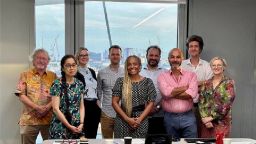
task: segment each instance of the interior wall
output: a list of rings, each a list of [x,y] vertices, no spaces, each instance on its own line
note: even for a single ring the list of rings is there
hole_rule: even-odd
[[[34,0],[0,0],[0,70],[0,110],[0,144],[16,144],[20,143],[20,138],[18,122],[22,106],[17,97],[13,95],[16,85],[17,81],[21,72],[29,68],[29,64],[28,57],[30,53],[34,47],[34,25],[32,25],[34,20],[33,12],[34,10]]]
[[[256,119],[255,111],[256,107],[256,54],[256,20],[255,13],[256,1],[252,0],[189,0],[189,35],[196,34],[203,36],[205,43],[205,47],[203,53],[202,58],[208,60],[214,56],[218,55],[226,58],[229,65],[227,70],[229,75],[236,81],[237,96],[233,108],[233,114],[232,137],[250,137],[256,139],[256,129],[255,125]],[[34,0],[0,0],[0,87],[0,95],[1,99],[0,104],[0,144],[18,144],[20,139],[19,132],[18,121],[22,106],[18,99],[13,94],[18,77],[20,73],[29,67],[28,57],[35,46],[34,41]]]
[[[232,137],[248,137],[256,139],[256,129],[255,125],[256,119],[256,77],[256,18],[255,14],[256,12],[256,0],[189,0],[189,35],[196,34],[200,35],[204,38],[205,46],[202,54],[202,58],[208,60],[215,56],[220,56],[226,58],[228,65],[227,70],[227,74],[233,78],[236,82],[236,98],[232,110],[233,121],[232,128]]]

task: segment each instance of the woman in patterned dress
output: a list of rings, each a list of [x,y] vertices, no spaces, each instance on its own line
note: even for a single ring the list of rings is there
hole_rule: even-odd
[[[153,106],[154,101],[156,96],[156,91],[153,83],[151,79],[143,77],[139,74],[141,67],[141,61],[139,57],[132,55],[127,58],[125,64],[125,76],[117,79],[114,87],[113,88],[112,101],[112,105],[115,110],[117,114],[116,119],[115,117],[114,136],[116,138],[122,138],[128,136],[135,138],[145,138],[148,128],[148,117],[147,117]],[[121,99],[121,105],[118,104]]]
[[[81,81],[74,77],[77,73],[77,64],[74,55],[65,55],[61,61],[61,70],[62,78],[55,80],[50,90],[50,94],[52,95],[52,105],[54,113],[50,126],[49,134],[51,139],[76,139],[80,137],[82,132],[84,116],[84,109],[83,96],[85,92],[84,85]]]
[[[229,137],[231,126],[231,110],[232,104],[235,98],[235,87],[234,80],[233,80],[228,77],[224,75],[224,71],[227,65],[226,61],[223,59],[219,57],[215,57],[210,61],[210,65],[214,74],[212,78],[203,83],[203,84],[200,91],[199,102],[199,109],[202,120],[201,136],[206,138],[211,137],[215,137],[216,133],[220,132],[224,133],[225,137]]]

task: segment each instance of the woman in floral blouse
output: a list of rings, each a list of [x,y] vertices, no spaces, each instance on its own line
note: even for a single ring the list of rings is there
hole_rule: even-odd
[[[200,90],[199,103],[199,109],[201,116],[202,120],[201,137],[215,137],[215,133],[220,132],[220,131],[224,133],[225,137],[229,137],[231,126],[231,110],[232,104],[235,98],[235,89],[234,80],[233,80],[228,77],[224,75],[224,71],[227,65],[226,60],[219,57],[215,57],[210,61],[210,65],[214,75],[213,76],[212,78],[204,82]]]
[[[52,95],[52,105],[54,114],[50,126],[49,131],[50,139],[77,139],[82,136],[82,132],[84,121],[84,105],[83,98],[85,91],[83,81],[80,81],[77,71],[77,64],[74,55],[65,55],[61,61],[61,72],[62,76],[60,79],[56,79],[53,84],[50,90],[50,94]]]

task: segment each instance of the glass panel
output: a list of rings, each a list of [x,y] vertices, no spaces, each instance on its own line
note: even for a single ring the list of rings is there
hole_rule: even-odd
[[[46,49],[49,53],[51,60],[49,64],[48,69],[53,71],[56,72],[59,77],[60,75],[60,61],[63,56],[64,56],[65,52],[65,9],[64,0],[62,0],[62,2],[58,1],[56,5],[52,0],[51,4],[39,4],[35,6],[35,18],[36,26],[35,24],[36,30],[36,48],[42,48]]]
[[[160,66],[168,68],[170,67],[167,59],[169,50],[172,48],[177,47],[177,4],[147,3],[123,2],[106,2],[106,13],[104,13],[103,2],[95,1],[89,1],[85,3],[85,45],[91,53],[90,66],[97,70],[103,66],[108,65],[108,49],[110,46],[110,40],[108,37],[106,21],[104,14],[107,14],[107,19],[109,24],[109,28],[110,34],[112,40],[112,44],[116,44],[120,45],[123,49],[123,55],[122,64],[128,55],[135,54],[141,57],[142,61],[145,66],[146,60],[145,56],[147,47],[150,45],[159,45],[162,50],[162,55],[161,62]]]

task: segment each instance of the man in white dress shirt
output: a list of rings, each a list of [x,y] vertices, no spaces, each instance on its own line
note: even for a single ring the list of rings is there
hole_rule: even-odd
[[[204,81],[210,79],[212,76],[212,71],[208,62],[200,58],[200,55],[203,49],[204,43],[202,37],[195,35],[191,35],[193,36],[189,37],[186,43],[187,49],[190,56],[190,58],[183,61],[181,66],[182,68],[196,73],[198,81],[198,85],[200,86]]]
[[[187,40],[186,44],[188,52],[188,53],[190,56],[190,58],[183,61],[181,65],[182,68],[186,70],[194,72],[197,76],[198,84],[199,90],[200,88],[200,87],[203,83],[206,80],[210,79],[212,76],[212,71],[208,62],[200,58],[201,53],[203,49],[204,43],[202,37],[197,35],[191,35]],[[198,101],[194,101],[194,111],[197,118],[198,133],[199,131],[200,131],[200,116],[198,111],[198,107],[197,105]],[[200,133],[199,132],[198,135],[200,138]]]

